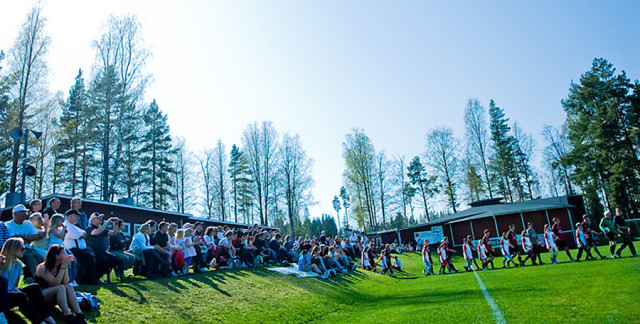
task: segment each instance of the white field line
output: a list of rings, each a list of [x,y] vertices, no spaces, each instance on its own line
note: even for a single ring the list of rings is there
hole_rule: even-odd
[[[488,292],[483,282],[475,270],[474,274],[477,280],[481,290],[491,310],[496,323],[501,324],[505,324],[506,322],[503,314],[494,300]]]

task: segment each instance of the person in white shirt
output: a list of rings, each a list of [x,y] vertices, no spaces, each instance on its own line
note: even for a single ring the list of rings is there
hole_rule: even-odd
[[[24,281],[28,283],[32,282],[35,274],[36,266],[40,263],[44,261],[44,257],[35,249],[31,247],[30,243],[45,238],[46,233],[42,232],[38,232],[34,225],[29,221],[27,220],[28,210],[24,205],[19,204],[14,207],[12,211],[13,219],[5,223],[11,237],[18,237],[23,239],[25,249],[23,255],[20,259],[25,265]]]
[[[164,262],[168,262],[162,258],[151,244],[151,240],[150,236],[152,229],[148,223],[144,223],[139,229],[139,232],[134,235],[130,245],[130,249],[135,255],[139,255],[140,252],[144,258],[146,270],[145,276],[149,278],[155,278],[159,276],[163,268],[169,268]]]
[[[513,260],[512,256],[510,254],[510,247],[509,240],[507,232],[504,232],[500,243],[502,255],[503,255],[503,264],[502,268],[506,268],[510,261],[514,266],[517,266]]]
[[[529,236],[528,231],[524,230],[521,235],[522,246],[524,253],[528,254],[527,255],[526,258],[522,261],[521,265],[524,265],[528,259],[532,259],[532,265],[536,265],[533,252],[533,245]]]
[[[463,239],[463,256],[466,262],[466,265],[464,265],[465,271],[469,271],[473,270],[472,265],[475,260],[472,253],[473,247],[472,249],[471,240],[472,239],[470,235],[469,235]]]
[[[554,239],[554,235],[552,231],[550,229],[548,224],[544,224],[544,234],[546,246],[549,251],[552,264],[557,264],[559,263],[555,260],[558,254],[558,249],[555,243]]]
[[[83,282],[94,285],[99,284],[99,279],[97,276],[95,261],[91,254],[87,249],[86,241],[84,239],[86,236],[86,232],[76,226],[80,217],[76,210],[72,209],[66,213],[63,225],[67,232],[64,238],[64,246],[71,251],[78,262],[78,270],[76,280],[78,282]]]

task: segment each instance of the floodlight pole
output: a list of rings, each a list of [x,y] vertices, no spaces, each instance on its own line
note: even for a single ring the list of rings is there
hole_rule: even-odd
[[[21,194],[21,203],[24,204],[26,203],[26,194],[25,190],[26,186],[26,175],[27,163],[28,141],[28,135],[30,131],[31,130],[27,129],[26,130],[23,135],[24,139],[24,147],[23,164],[22,173]]]

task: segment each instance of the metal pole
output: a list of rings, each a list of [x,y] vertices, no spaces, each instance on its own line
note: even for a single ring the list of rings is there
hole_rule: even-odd
[[[29,129],[26,129],[23,136],[24,136],[24,148],[23,163],[22,174],[21,195],[21,202],[22,204],[26,204],[26,194],[25,190],[26,186],[26,176],[27,162],[28,140]]]

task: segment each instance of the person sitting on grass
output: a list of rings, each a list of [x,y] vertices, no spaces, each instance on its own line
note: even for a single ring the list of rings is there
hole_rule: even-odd
[[[307,250],[303,250],[300,259],[299,257],[298,268],[299,271],[308,272],[313,272],[318,274],[322,276],[322,272],[319,267],[315,264],[311,263],[311,259]]]
[[[236,255],[236,251],[232,244],[233,236],[234,236],[233,232],[229,230],[224,234],[224,238],[218,242],[218,247],[220,247],[219,257],[221,262],[225,264],[229,261]]]
[[[63,225],[64,221],[64,217],[60,214],[53,214],[50,219],[50,224],[48,229],[49,243],[49,247],[56,244],[60,245],[64,247],[64,239],[66,235],[67,231],[66,227]],[[70,281],[70,285],[74,287],[78,285],[75,281],[77,273],[78,265],[78,261],[74,258],[73,262],[68,266],[69,277]],[[65,247],[65,251],[67,255],[73,255],[69,249]]]
[[[398,271],[404,273],[406,272],[402,269],[402,265],[401,262],[397,256],[393,256],[394,262],[393,260],[392,269]]]
[[[33,324],[46,323],[56,323],[51,316],[50,309],[46,302],[38,284],[31,284],[18,288],[23,269],[23,265],[19,260],[24,255],[25,247],[22,238],[10,238],[4,244],[0,253],[0,275],[8,280],[7,290],[8,298],[7,310],[8,309],[18,306],[21,313]]]
[[[526,230],[521,232],[522,249],[527,255],[521,264],[521,266],[525,264],[527,260],[531,259],[532,263],[532,265],[537,265],[535,261],[535,256],[533,253],[533,243],[532,243],[528,233]]]
[[[433,273],[433,267],[432,260],[430,254],[429,242],[426,238],[424,241],[421,249],[422,253],[422,260],[425,265],[425,269],[423,270],[423,274],[426,275],[432,275]]]
[[[550,229],[548,224],[544,224],[544,234],[546,246],[549,252],[550,258],[552,264],[559,264],[556,260],[558,254],[558,250],[554,240],[554,235],[552,231]]]
[[[318,246],[314,246],[310,252],[311,262],[317,266],[322,272],[323,275],[328,277],[329,273],[327,267],[326,267],[322,258],[320,255],[320,247]]]
[[[508,232],[503,232],[501,241],[500,246],[501,244],[501,252],[503,256],[503,264],[502,269],[507,268],[507,267],[510,261],[516,268],[518,266],[514,261],[510,253],[510,248],[509,237],[507,233]]]
[[[97,274],[95,259],[87,247],[85,239],[86,235],[85,231],[77,226],[79,222],[79,215],[77,210],[71,208],[65,215],[65,221],[63,224],[67,234],[64,237],[64,246],[72,252],[78,263],[78,274],[75,279],[79,283],[85,282],[92,285],[96,285],[100,284]]]
[[[135,255],[125,251],[130,242],[129,238],[122,232],[124,229],[124,222],[120,219],[119,219],[113,223],[113,235],[109,237],[109,252],[115,256],[119,261],[115,269],[116,275],[121,281],[125,279],[124,271],[133,267],[135,260]]]
[[[586,260],[595,260],[595,259],[591,254],[589,245],[584,234],[584,231],[581,223],[576,223],[576,240],[578,247],[578,253],[576,259],[578,263],[583,252],[583,251],[586,252]]]
[[[617,242],[616,241],[618,233],[617,229],[612,221],[612,214],[610,211],[606,211],[603,217],[600,222],[600,228],[604,233],[607,238],[608,238],[610,247],[611,259],[616,258],[615,251],[616,246]]]
[[[35,280],[39,285],[46,302],[50,305],[58,305],[62,311],[66,322],[71,323],[86,323],[82,312],[76,298],[74,288],[69,283],[68,266],[73,262],[74,258],[72,255],[67,255],[63,246],[59,245],[52,245],[49,249],[45,257],[45,261],[37,267]]]
[[[386,244],[384,249],[381,254],[380,260],[380,264],[382,268],[380,275],[381,274],[385,274],[388,272],[390,276],[391,277],[395,278],[395,275],[393,274],[393,270],[391,266],[390,245]]]
[[[494,256],[488,252],[486,246],[481,239],[478,244],[477,250],[478,256],[481,262],[482,268],[483,271],[488,270],[488,264],[491,264],[492,268],[492,269],[496,269],[493,262]]]
[[[346,274],[348,269],[344,267],[340,261],[340,259],[338,253],[336,253],[336,247],[334,246],[330,246],[329,249],[329,254],[328,252],[329,257],[332,267],[338,271],[339,271]]]
[[[564,249],[571,262],[575,261],[572,257],[567,243],[564,238],[560,224],[560,220],[557,216],[551,220],[555,223],[552,226],[552,231],[554,234],[556,246],[557,246],[559,250]]]
[[[591,221],[589,217],[585,214],[584,216],[583,214],[583,222],[581,223],[583,228],[584,234],[587,240],[589,246],[593,248],[593,249],[596,253],[601,259],[605,259],[606,257],[600,253],[597,247],[597,243],[594,238],[594,235],[603,235],[603,233],[595,230],[591,228]]]

